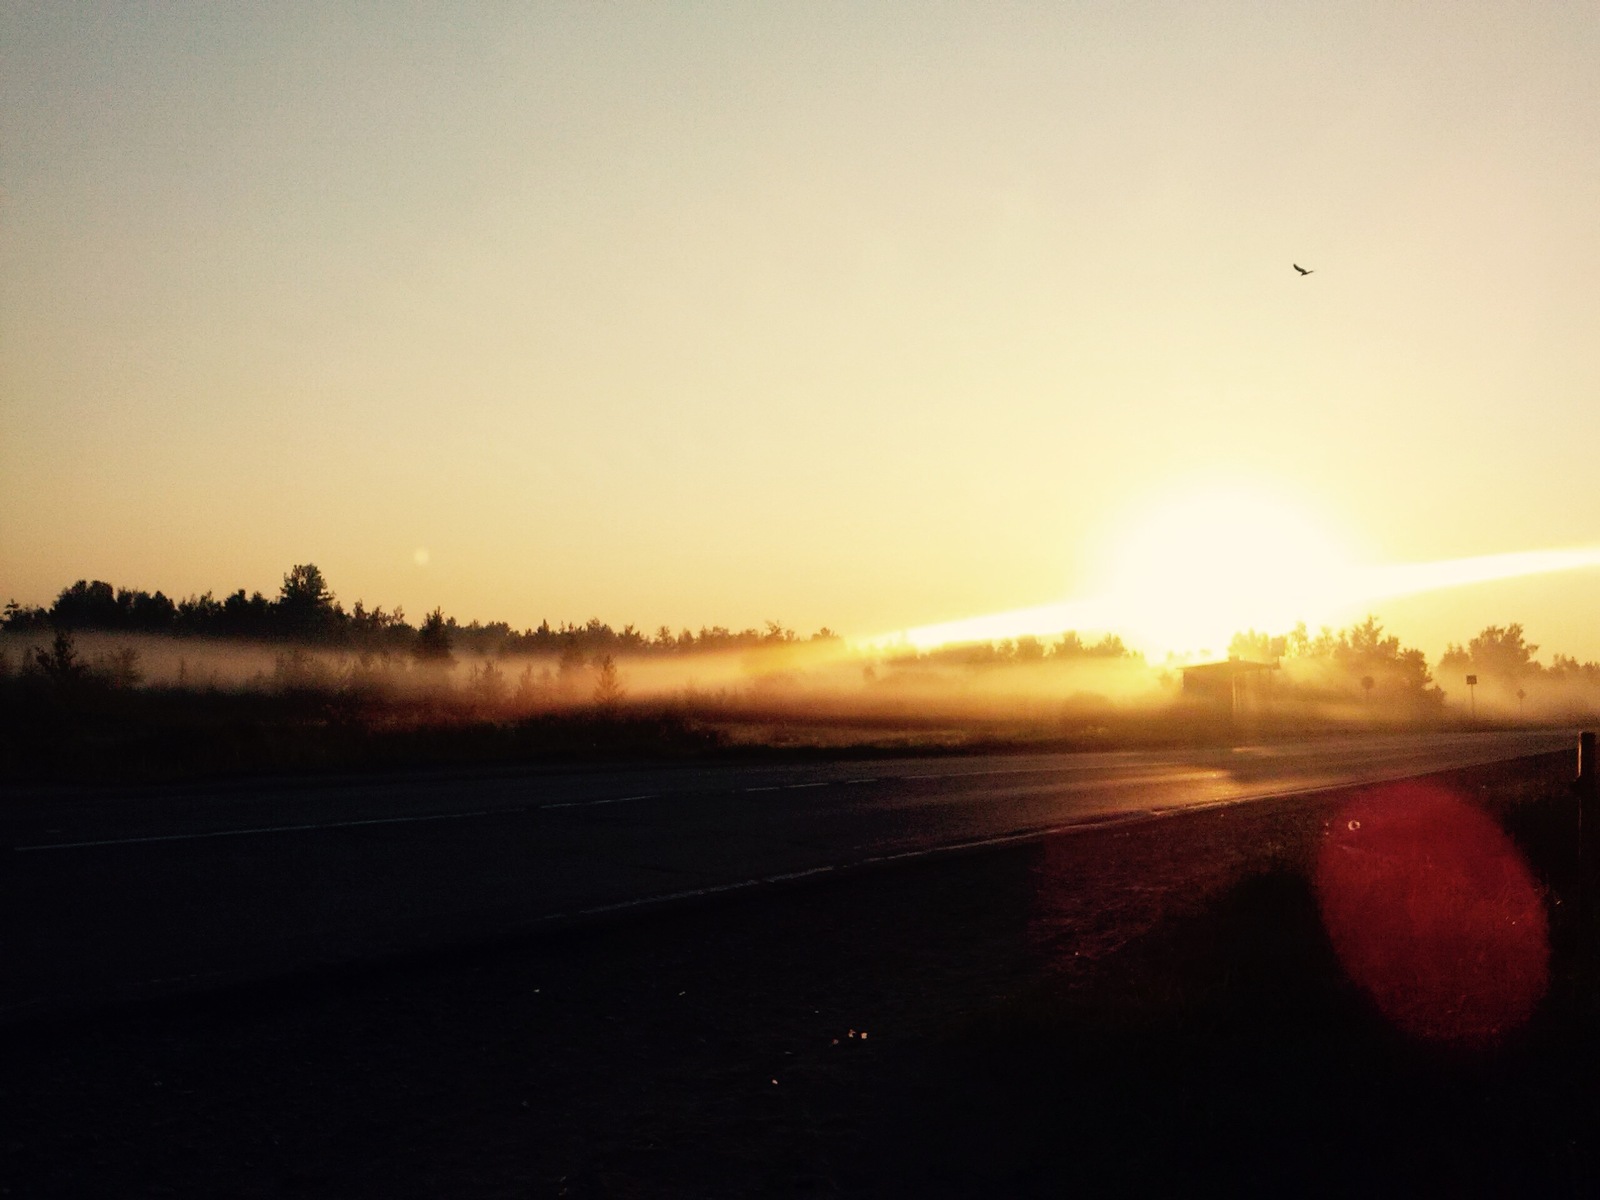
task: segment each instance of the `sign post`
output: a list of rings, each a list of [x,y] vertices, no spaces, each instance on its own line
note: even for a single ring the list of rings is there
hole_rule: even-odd
[[[1600,762],[1596,758],[1596,734],[1590,730],[1580,733],[1578,752],[1578,774],[1574,786],[1577,796],[1578,822],[1578,873],[1579,961],[1580,985],[1585,1003],[1594,1003],[1596,900],[1593,875],[1600,841]]]

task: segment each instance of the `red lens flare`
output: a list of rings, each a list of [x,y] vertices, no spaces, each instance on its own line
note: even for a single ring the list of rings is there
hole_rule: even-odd
[[[1319,854],[1315,881],[1319,910],[1341,966],[1395,1026],[1412,1035],[1438,1044],[1490,1046],[1531,1018],[1549,984],[1549,928],[1541,891],[1520,852],[1491,818],[1436,785],[1405,782],[1360,795],[1331,822]]]

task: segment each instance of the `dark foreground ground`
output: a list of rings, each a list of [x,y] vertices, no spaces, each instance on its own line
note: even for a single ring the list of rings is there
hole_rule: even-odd
[[[0,1027],[0,1194],[11,1196],[1030,1196],[1084,1194],[1599,1195],[1600,1066],[1579,985],[1570,754],[1441,777],[1498,819],[1530,863],[1551,924],[1550,987],[1527,1023],[1479,1045],[1428,1043],[1396,1031],[1339,967],[1310,880],[1314,859],[1365,795],[1344,793],[1249,804],[599,923],[512,943],[236,993]]]

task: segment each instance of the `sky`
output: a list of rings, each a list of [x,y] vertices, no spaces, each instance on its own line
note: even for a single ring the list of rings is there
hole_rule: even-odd
[[[1594,418],[1600,393],[1600,7],[1581,3],[765,4],[96,4],[9,4],[0,13],[0,597],[38,605],[79,577],[180,595],[276,588],[292,564],[316,562],[341,600],[487,620],[828,628],[862,637],[1111,594],[1142,605],[1151,629],[1216,568],[1254,587],[1328,563],[1392,566],[1600,545]],[[1600,568],[1590,566],[1374,601],[1390,629],[1433,655],[1491,623],[1518,621],[1547,649],[1600,659]]]

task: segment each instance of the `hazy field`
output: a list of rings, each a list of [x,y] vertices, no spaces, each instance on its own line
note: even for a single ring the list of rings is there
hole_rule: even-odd
[[[0,770],[24,779],[155,779],[221,773],[356,769],[437,763],[480,764],[553,758],[675,757],[720,753],[995,749],[1009,746],[1094,749],[1315,736],[1341,730],[1457,728],[1489,724],[1580,724],[1600,712],[1600,685],[1588,674],[1544,672],[1515,688],[1488,678],[1467,698],[1378,667],[1353,667],[1330,656],[1285,657],[1229,695],[1186,690],[1182,663],[1151,664],[1136,655],[1066,652],[1024,642],[915,652],[860,650],[837,640],[780,642],[732,652],[454,656],[435,662],[393,650],[376,652],[303,644],[79,632],[61,649],[42,633],[0,635],[0,698],[9,714],[0,733]]]

